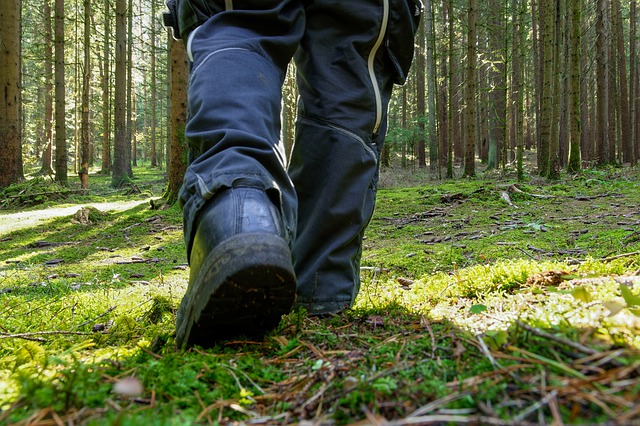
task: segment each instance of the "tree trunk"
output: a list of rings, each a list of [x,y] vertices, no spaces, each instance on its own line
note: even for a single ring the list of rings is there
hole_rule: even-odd
[[[55,180],[61,184],[66,185],[68,180],[67,171],[67,158],[65,112],[65,73],[64,50],[64,0],[55,0],[55,87],[55,128],[56,132],[55,143]]]
[[[416,103],[418,122],[418,126],[419,134],[417,144],[414,148],[416,157],[418,163],[418,167],[422,168],[426,167],[425,126],[426,113],[425,98],[425,70],[426,66],[425,61],[425,19],[419,24],[418,37],[418,48],[416,58]],[[431,13],[429,9],[424,13],[428,14]]]
[[[127,32],[128,36],[127,43],[127,92],[126,96],[127,100],[126,138],[127,144],[127,148],[133,161],[129,163],[129,167],[132,163],[136,165],[135,151],[132,148],[133,144],[132,140],[134,131],[133,126],[133,78],[132,74],[133,70],[133,0],[128,0],[127,9],[128,9],[127,18]],[[128,174],[132,175],[132,171],[130,169]]]
[[[549,156],[550,152],[551,140],[553,136],[553,127],[555,124],[553,121],[553,102],[554,86],[553,88],[554,76],[553,74],[554,68],[553,40],[554,36],[554,20],[556,9],[554,6],[554,0],[546,0],[541,5],[540,11],[542,15],[541,19],[543,23],[542,30],[542,36],[544,49],[543,54],[544,58],[543,63],[543,79],[541,105],[542,125],[540,129],[540,146],[539,151],[540,169],[539,171],[541,176],[548,176],[550,168]]]
[[[466,126],[465,145],[465,154],[464,175],[470,177],[475,176],[475,134],[476,130],[475,123],[476,77],[477,56],[476,55],[476,24],[477,0],[469,0],[468,5],[468,28],[467,45],[466,102],[466,113],[465,122]]]
[[[619,101],[617,105],[620,122],[620,144],[623,162],[631,162],[633,157],[633,150],[631,138],[631,127],[629,101],[629,86],[627,82],[627,69],[626,54],[620,0],[613,0],[612,5],[613,14],[612,19],[613,28],[616,35],[616,55],[618,70]]]
[[[437,140],[436,105],[436,83],[437,79],[434,49],[435,47],[433,8],[431,0],[425,0],[425,16],[426,56],[426,69],[428,89],[427,88],[428,116],[428,129],[429,155],[430,167],[432,171],[439,169],[439,152]]]
[[[561,166],[560,157],[560,140],[559,136],[560,126],[560,119],[562,99],[562,69],[560,57],[561,39],[563,32],[563,16],[564,0],[557,0],[551,3],[554,18],[551,36],[552,40],[552,48],[549,52],[549,56],[552,61],[552,79],[551,83],[552,91],[551,101],[552,113],[551,125],[549,143],[549,149],[548,170],[547,175],[549,179],[559,179]]]
[[[115,54],[116,58],[115,71],[115,109],[114,120],[115,124],[114,143],[114,159],[112,175],[112,187],[118,187],[130,180],[128,173],[130,158],[130,153],[127,149],[126,136],[126,24],[126,0],[116,0],[116,49]]]
[[[524,96],[524,59],[525,34],[524,21],[527,8],[526,1],[522,0],[514,0],[514,13],[518,13],[514,18],[513,43],[513,83],[515,94],[513,98],[515,104],[513,110],[515,117],[514,123],[515,129],[516,163],[517,177],[520,182],[524,177],[523,162],[524,128],[524,115],[525,111]]]
[[[171,39],[170,44],[170,90],[171,96],[170,119],[170,142],[171,140],[169,163],[169,171],[168,175],[169,179],[168,186],[165,196],[167,203],[172,204],[178,199],[179,190],[181,186],[188,161],[187,156],[188,149],[185,137],[185,130],[187,115],[188,60],[183,42]]]
[[[587,37],[581,37],[580,47],[582,55],[581,56],[580,67],[582,74],[580,81],[581,124],[582,133],[581,148],[581,158],[583,162],[590,162],[593,158],[593,135],[593,123],[591,120],[591,113],[589,99],[589,80],[587,77],[590,65],[587,60],[589,50],[593,50],[588,48]],[[586,34],[587,20],[581,16],[581,34]],[[578,0],[581,10],[584,10],[584,0]]]
[[[90,29],[91,7],[91,0],[84,0],[84,69],[83,76],[82,99],[81,136],[81,148],[79,176],[81,181],[81,185],[82,189],[88,189],[89,163],[90,130],[89,117],[89,101],[91,74],[91,44]]]
[[[506,95],[505,54],[504,50],[506,34],[504,28],[504,22],[503,9],[497,0],[491,0],[489,3],[489,27],[488,31],[489,53],[491,60],[491,65],[489,69],[489,76],[490,88],[489,101],[489,154],[487,164],[489,168],[497,167],[499,162],[499,157],[504,158],[501,153],[505,147],[505,118],[506,112],[505,97]]]
[[[4,2],[0,11],[0,71],[0,88],[3,94],[0,104],[0,161],[0,188],[5,187],[22,179],[21,114],[21,0],[11,0]]]
[[[110,66],[111,62],[110,55],[111,31],[111,4],[110,0],[104,0],[105,17],[104,22],[103,53],[102,90],[102,119],[103,125],[102,154],[102,168],[101,173],[106,174],[110,173],[112,169],[111,145],[111,101]]]
[[[150,37],[151,37],[151,47],[150,76],[151,80],[150,85],[151,96],[150,107],[150,147],[151,167],[158,167],[157,157],[156,122],[157,85],[156,74],[156,58],[157,54],[156,41],[156,25],[155,21],[156,11],[156,0],[151,0],[151,7],[152,13]]]
[[[570,20],[568,24],[570,28],[570,69],[569,73],[570,79],[569,101],[570,113],[570,146],[568,168],[568,173],[577,173],[581,168],[580,150],[582,137],[581,120],[581,108],[580,104],[581,96],[580,90],[581,64],[581,4],[580,0],[570,0],[569,5]]]
[[[43,26],[44,28],[44,118],[44,144],[42,154],[42,161],[40,174],[45,175],[53,175],[52,160],[53,128],[53,65],[54,59],[52,45],[53,38],[52,33],[51,13],[50,0],[44,0],[43,10],[44,18]]]
[[[596,21],[596,52],[597,74],[597,103],[596,126],[596,139],[597,149],[596,160],[598,164],[605,164],[609,162],[609,87],[609,49],[607,33],[607,22],[608,0],[597,0]]]
[[[453,168],[454,154],[454,131],[455,125],[453,119],[454,109],[456,105],[455,101],[454,82],[454,52],[453,48],[455,31],[453,26],[454,22],[452,6],[454,0],[447,0],[448,24],[448,53],[449,57],[448,80],[449,101],[448,114],[447,143],[447,167],[446,178],[454,178]],[[455,109],[457,117],[457,109]]]
[[[541,152],[542,146],[542,130],[543,126],[542,111],[543,83],[543,68],[542,64],[544,60],[544,52],[543,48],[544,42],[539,25],[539,19],[543,19],[542,4],[545,0],[531,0],[531,7],[532,30],[533,48],[533,58],[535,86],[534,106],[535,114],[535,139],[538,152],[537,159],[538,171],[541,175],[543,166]]]
[[[631,86],[630,93],[631,123],[632,151],[633,157],[631,161],[634,166],[640,156],[640,79],[637,43],[638,43],[637,35],[637,0],[632,0],[630,8],[630,76]]]

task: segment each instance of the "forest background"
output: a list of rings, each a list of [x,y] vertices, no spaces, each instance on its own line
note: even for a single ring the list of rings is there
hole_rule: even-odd
[[[430,167],[435,177],[474,176],[477,158],[489,168],[511,168],[523,177],[522,152],[533,152],[535,173],[556,180],[562,170],[574,172],[593,165],[635,163],[640,155],[640,82],[637,1],[605,0],[445,0],[438,2],[427,1],[416,44],[416,57],[408,84],[397,90],[391,103],[389,132],[382,165]],[[182,43],[171,39],[161,22],[162,2],[145,0],[4,0],[2,10],[0,84],[6,91],[0,107],[0,187],[4,187],[37,170],[65,184],[70,173],[78,174],[86,188],[89,169],[111,174],[114,187],[133,177],[133,168],[142,163],[169,169],[170,193],[178,187],[185,160],[182,132],[185,122],[187,65]],[[283,91],[283,137],[288,147],[292,144],[296,105],[295,67],[291,66]]]

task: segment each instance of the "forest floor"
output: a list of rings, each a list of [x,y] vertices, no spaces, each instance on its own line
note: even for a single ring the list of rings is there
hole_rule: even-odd
[[[88,193],[37,178],[0,192],[0,425],[188,425],[192,424],[409,425],[544,425],[583,424],[640,425],[640,170],[625,168],[590,170],[552,182],[530,176],[523,182],[490,171],[475,179],[433,181],[421,171],[384,170],[377,207],[364,242],[361,291],[353,310],[328,318],[309,317],[304,311],[292,312],[263,341],[229,340],[209,349],[177,350],[174,340],[175,313],[188,279],[179,206],[164,208],[159,201],[165,186],[161,171],[139,168],[133,185],[116,191],[108,188],[109,178],[92,174]]]

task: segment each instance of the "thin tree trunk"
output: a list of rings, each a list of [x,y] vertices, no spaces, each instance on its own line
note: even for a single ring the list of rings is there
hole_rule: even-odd
[[[555,3],[553,10],[555,18],[553,22],[552,33],[552,50],[548,51],[552,62],[552,67],[553,71],[551,84],[552,88],[551,106],[552,110],[552,114],[549,145],[549,151],[548,170],[547,175],[549,179],[558,179],[560,175],[561,164],[560,159],[560,115],[561,111],[560,109],[562,98],[562,70],[560,57],[561,39],[563,31],[563,16],[564,0],[556,0],[555,2],[551,2],[551,6]]]
[[[570,21],[569,19],[570,33],[570,88],[569,92],[570,104],[570,146],[568,168],[568,173],[577,173],[581,168],[580,148],[582,139],[581,118],[581,108],[580,103],[581,97],[580,88],[581,54],[580,50],[581,44],[581,4],[580,0],[570,0],[569,5]]]
[[[514,49],[513,56],[513,83],[516,93],[514,97],[515,106],[514,113],[516,115],[515,124],[516,168],[519,182],[524,178],[523,161],[524,129],[524,115],[525,111],[524,94],[524,59],[525,34],[524,21],[527,8],[526,1],[522,0],[514,0],[513,8],[517,10],[517,16],[514,20],[514,32],[513,43]]]
[[[593,123],[591,120],[591,116],[589,98],[589,80],[587,77],[589,73],[587,57],[587,52],[589,52],[587,37],[581,37],[580,48],[582,53],[581,57],[580,66],[582,77],[580,81],[581,124],[582,133],[581,148],[581,158],[583,162],[590,162],[593,158],[593,135]],[[581,17],[580,30],[582,35],[586,33],[587,21],[584,17]],[[584,11],[584,0],[578,0],[580,5],[580,9]]]
[[[638,66],[639,67],[637,47],[637,0],[632,0],[630,8],[630,79],[631,83],[630,96],[631,119],[632,153],[632,165],[636,164],[640,155],[640,83]]]
[[[434,171],[439,168],[439,152],[437,140],[436,105],[436,80],[437,80],[434,48],[435,46],[433,8],[431,0],[425,0],[425,16],[426,54],[426,69],[428,89],[427,91],[428,97],[428,131],[430,168]]]
[[[83,76],[82,99],[81,136],[80,164],[79,175],[82,189],[88,189],[89,163],[90,129],[89,124],[89,101],[91,74],[91,43],[90,30],[91,4],[91,0],[84,0],[84,69]]]
[[[128,0],[127,9],[128,9],[127,18],[127,35],[128,33],[127,43],[127,108],[126,106],[127,114],[126,127],[127,125],[126,137],[128,148],[131,154],[132,160],[129,164],[133,163],[134,166],[137,166],[136,161],[136,155],[134,150],[132,150],[132,140],[134,131],[133,126],[133,79],[132,75],[133,65],[133,0]],[[132,171],[130,169],[128,174],[132,175]]]
[[[55,180],[61,184],[66,185],[68,180],[67,171],[67,157],[65,114],[65,74],[64,51],[64,0],[55,0],[55,104],[55,121],[56,139],[55,146],[56,150],[55,155]]]
[[[4,3],[0,11],[0,89],[3,94],[0,104],[0,160],[0,188],[5,187],[22,179],[22,168],[21,139],[22,135],[21,114],[21,25],[21,0],[11,0]]]
[[[466,115],[465,156],[464,175],[470,177],[475,176],[475,117],[476,85],[476,68],[477,64],[476,47],[476,24],[477,0],[469,0],[468,5],[468,25],[467,48],[467,58],[466,107]]]
[[[453,49],[454,39],[454,22],[452,6],[453,4],[453,0],[447,0],[448,18],[448,52],[449,58],[448,79],[449,101],[448,115],[447,142],[447,167],[446,178],[454,178],[453,167],[454,155],[454,130],[455,126],[453,118],[454,109],[456,105],[455,101],[454,82],[454,53]],[[456,117],[457,115],[457,108],[456,111]]]
[[[114,146],[114,159],[112,175],[112,187],[118,187],[129,180],[128,172],[130,159],[130,152],[127,152],[126,133],[126,12],[126,0],[116,0],[116,47],[115,54],[116,58],[115,71],[115,112],[114,119],[115,123]]]
[[[612,4],[613,12],[612,21],[616,38],[616,45],[617,54],[619,98],[618,107],[620,123],[620,142],[623,162],[631,162],[633,157],[633,150],[631,138],[631,126],[629,102],[629,86],[627,82],[627,69],[626,54],[620,0],[613,0]]]
[[[102,162],[101,173],[106,174],[110,173],[112,169],[111,145],[111,100],[110,67],[111,19],[111,4],[110,0],[104,0],[105,15],[104,22],[103,53],[102,88],[102,118],[103,128],[102,151]]]
[[[548,176],[550,169],[550,155],[551,140],[553,137],[553,128],[555,124],[553,120],[553,106],[554,58],[553,49],[554,27],[554,18],[556,9],[554,6],[554,0],[545,0],[540,10],[542,14],[543,27],[542,29],[543,35],[544,57],[542,95],[541,104],[542,123],[539,153],[540,167],[539,171],[541,176]]]
[[[609,120],[609,68],[608,39],[606,30],[607,20],[608,0],[597,0],[596,21],[596,51],[597,73],[597,101],[596,132],[597,156],[596,160],[598,164],[606,164],[609,160],[609,128],[608,124]]]
[[[505,134],[506,124],[505,120],[506,112],[506,96],[505,53],[504,51],[506,34],[504,28],[504,22],[503,9],[500,3],[496,0],[489,1],[489,23],[488,36],[491,65],[489,69],[489,81],[491,90],[489,96],[489,131],[488,168],[497,167],[500,163],[499,159],[505,160],[505,156],[502,153],[505,148]]]
[[[53,67],[54,59],[52,45],[53,42],[50,0],[44,0],[43,10],[44,14],[44,77],[45,95],[44,104],[45,108],[44,119],[44,146],[42,154],[42,165],[40,173],[43,175],[53,175],[52,158],[53,134]]]
[[[543,81],[543,69],[542,65],[544,57],[542,34],[539,29],[539,20],[542,16],[542,7],[541,3],[546,0],[531,0],[531,7],[532,29],[534,74],[535,80],[535,95],[534,99],[535,119],[536,123],[535,128],[535,136],[536,146],[538,150],[537,160],[538,170],[542,175],[542,157],[541,153],[542,141],[542,130],[543,126],[542,113]]]
[[[155,21],[156,11],[156,0],[151,0],[151,29],[150,33],[151,41],[151,49],[150,76],[151,80],[150,85],[151,96],[150,107],[150,147],[151,167],[157,167],[158,163],[157,158],[156,117],[157,90],[156,67],[157,52],[156,43],[156,25]]]
[[[418,49],[416,57],[416,103],[418,122],[419,135],[417,144],[414,148],[416,157],[418,163],[418,167],[422,168],[426,167],[425,126],[426,113],[425,96],[425,71],[426,66],[425,53],[426,44],[425,39],[425,31],[426,21],[424,20],[419,24],[418,37]],[[430,10],[426,10],[425,14],[431,14]]]
[[[170,120],[170,134],[171,148],[170,146],[169,181],[167,191],[165,195],[168,204],[173,204],[177,200],[180,187],[182,183],[187,164],[187,145],[185,137],[185,129],[187,117],[187,93],[188,71],[188,61],[183,42],[171,39],[170,44],[170,91],[171,95]]]

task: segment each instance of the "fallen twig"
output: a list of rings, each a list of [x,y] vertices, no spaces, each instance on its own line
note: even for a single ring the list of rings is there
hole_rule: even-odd
[[[45,331],[41,332],[32,332],[12,334],[6,333],[0,333],[0,339],[13,338],[20,338],[29,340],[34,338],[34,336],[51,335],[90,335],[93,333],[84,332],[62,331]]]
[[[102,317],[109,314],[111,312],[116,309],[116,306],[113,306],[108,309],[108,310],[94,318],[88,320],[80,324],[75,327],[77,329],[92,322],[93,322]]]
[[[526,192],[521,190],[514,184],[512,184],[508,189],[509,192],[519,193],[528,196],[537,198],[546,199],[557,198],[554,196],[548,195],[534,194]]]
[[[617,259],[634,256],[639,255],[640,255],[640,251],[636,251],[634,252],[626,253],[608,257],[606,258],[602,258],[601,261],[605,262],[609,262]]]
[[[590,355],[594,355],[600,353],[600,351],[586,346],[581,344],[546,332],[536,328],[528,325],[518,320],[514,321],[518,326],[527,331],[537,336],[557,342],[563,344],[581,352]]]
[[[505,420],[497,418],[480,415],[473,415],[469,416],[442,414],[436,414],[434,415],[422,416],[392,421],[384,423],[385,426],[427,425],[454,424],[471,424],[478,425],[501,426],[532,426],[536,425],[535,423],[516,421]]]

